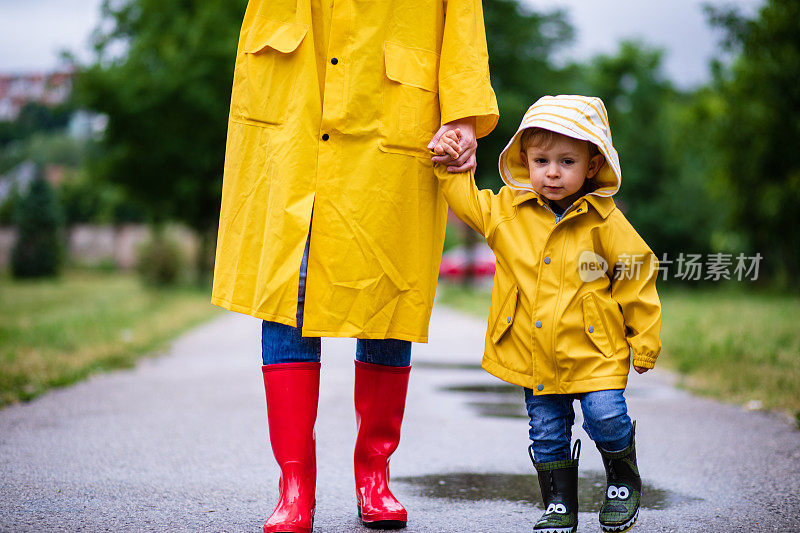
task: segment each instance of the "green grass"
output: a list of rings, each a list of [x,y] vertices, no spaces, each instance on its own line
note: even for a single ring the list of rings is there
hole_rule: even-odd
[[[0,405],[31,399],[50,388],[71,384],[97,371],[129,367],[141,356],[163,348],[178,334],[216,315],[219,310],[209,303],[209,289],[184,287],[168,289],[143,288],[135,276],[128,274],[92,272],[71,272],[56,280],[16,281],[6,276],[0,277]]]
[[[450,282],[440,281],[437,289],[436,302],[466,313],[481,319],[488,319],[491,297],[489,289],[480,289]]]
[[[692,391],[725,401],[742,404],[752,401],[760,402],[763,407],[791,414],[800,421],[800,328],[797,321],[800,316],[800,296],[746,292],[722,288],[689,290],[666,289],[660,291],[663,306],[662,335],[663,348],[658,364],[676,371],[683,377],[683,385]],[[487,291],[440,284],[438,302],[483,318],[487,317],[490,297]]]

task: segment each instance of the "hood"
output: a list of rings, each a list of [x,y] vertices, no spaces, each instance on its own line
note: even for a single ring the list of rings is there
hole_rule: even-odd
[[[533,191],[529,178],[529,172],[522,163],[519,155],[521,150],[520,140],[522,131],[528,128],[538,127],[578,139],[594,143],[605,157],[606,162],[595,177],[596,189],[590,193],[598,196],[609,197],[613,195],[619,190],[621,183],[621,172],[618,155],[613,146],[606,108],[600,98],[575,95],[561,95],[557,96],[545,96],[536,101],[526,112],[518,129],[499,157],[499,169],[502,179],[509,187],[522,191]]]

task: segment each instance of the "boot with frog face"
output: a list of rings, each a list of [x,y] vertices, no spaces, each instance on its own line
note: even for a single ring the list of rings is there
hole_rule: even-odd
[[[607,451],[598,446],[606,471],[607,482],[605,500],[599,514],[599,520],[603,531],[619,533],[630,530],[635,524],[638,517],[642,485],[636,459],[634,435],[635,431],[635,421],[631,431],[631,439],[629,444],[625,449],[614,452]]]
[[[529,450],[529,454],[536,468],[541,492],[545,508],[545,512],[534,526],[534,533],[573,533],[577,531],[578,517],[578,496],[577,492],[578,472],[578,459],[580,452],[580,440],[577,440],[573,448],[571,459],[541,463],[535,463],[531,446]]]

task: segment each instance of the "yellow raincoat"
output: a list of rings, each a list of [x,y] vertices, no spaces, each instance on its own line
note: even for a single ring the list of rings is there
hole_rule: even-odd
[[[250,0],[244,17],[235,68],[212,299],[217,306],[295,327],[299,270],[309,228],[311,232],[303,334],[307,336],[336,336],[426,341],[444,234],[446,205],[437,186],[426,146],[440,124],[475,115],[478,137],[490,133],[498,119],[497,105],[490,83],[481,0]]]
[[[452,211],[483,236],[496,255],[496,267],[483,361],[484,369],[503,380],[532,389],[534,394],[571,394],[626,387],[631,348],[635,365],[652,369],[661,347],[660,336],[661,308],[655,285],[659,266],[653,253],[618,209],[611,197],[620,188],[621,176],[617,154],[612,145],[607,117],[601,99],[568,96],[543,98],[528,110],[518,131],[500,157],[500,172],[506,184],[498,194],[476,188],[471,173],[450,174],[437,164],[436,173]],[[597,144],[607,161],[594,179],[594,190],[574,202],[560,221],[531,186],[527,169],[521,164],[519,139],[523,130],[530,127],[541,127]]]

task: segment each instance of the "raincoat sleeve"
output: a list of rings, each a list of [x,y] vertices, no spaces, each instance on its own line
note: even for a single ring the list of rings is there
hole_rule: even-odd
[[[633,352],[633,365],[649,369],[653,367],[661,349],[660,331],[662,311],[659,297],[656,290],[656,281],[659,273],[657,257],[620,212],[616,211],[610,217],[611,233],[609,240],[613,245],[607,250],[609,263],[613,268],[611,285],[612,297],[619,305],[623,315],[627,341]]]
[[[472,171],[460,173],[451,173],[446,170],[446,165],[435,164],[434,169],[442,191],[452,211],[463,221],[487,239],[491,225],[492,206],[496,197],[492,191],[487,189],[479,190],[475,184]]]
[[[445,0],[445,18],[439,72],[439,95],[441,118],[443,124],[472,116],[476,117],[476,136],[480,138],[490,133],[498,123],[499,113],[495,95],[491,86],[482,5],[480,0]]]

